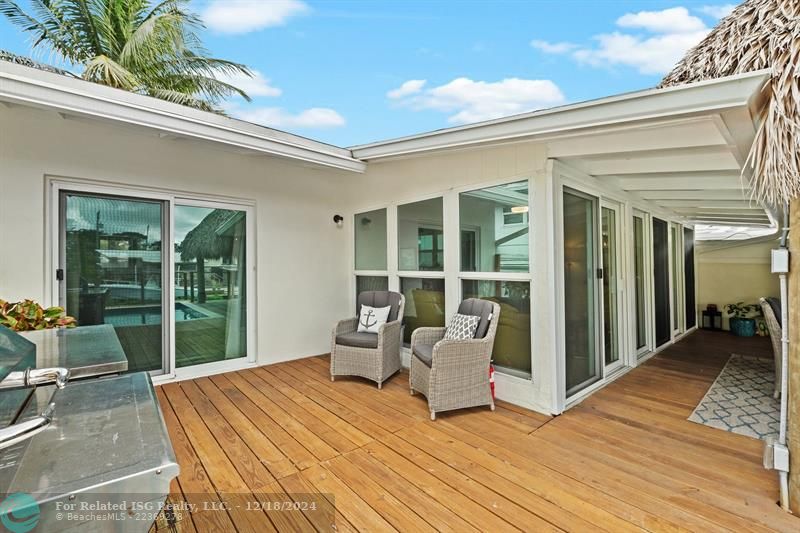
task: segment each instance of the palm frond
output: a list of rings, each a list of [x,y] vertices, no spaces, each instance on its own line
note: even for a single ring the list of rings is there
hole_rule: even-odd
[[[94,82],[153,96],[199,109],[222,112],[216,105],[227,97],[238,96],[249,100],[249,96],[241,89],[219,79],[225,75],[236,74],[253,75],[247,67],[236,62],[210,57],[203,47],[197,31],[204,27],[200,18],[188,9],[188,0],[32,0],[28,0],[31,12],[26,12],[13,0],[0,0],[0,14],[5,15],[14,25],[31,34],[35,46],[47,47],[67,60],[85,67],[81,77]]]
[[[99,55],[91,60],[86,66],[82,76],[84,79],[95,82],[130,91],[140,91],[141,85],[136,76],[112,59],[104,55]]]

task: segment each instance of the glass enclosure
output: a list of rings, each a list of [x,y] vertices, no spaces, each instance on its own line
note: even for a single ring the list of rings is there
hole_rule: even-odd
[[[165,310],[163,230],[166,206],[164,202],[74,193],[62,193],[60,199],[62,240],[61,263],[64,280],[61,297],[67,313],[77,319],[78,327],[112,327],[128,360],[128,371],[161,371],[164,367]]]
[[[567,396],[574,394],[599,379],[598,349],[596,339],[597,316],[596,307],[596,253],[595,249],[596,233],[596,200],[565,189],[563,196],[563,212],[564,284],[566,381]]]
[[[398,206],[398,270],[403,271],[443,271],[444,267],[443,203],[443,199],[440,197]]]
[[[466,192],[459,195],[461,266],[461,272],[529,272],[529,213],[528,180]]]
[[[387,213],[386,208],[357,214],[354,218],[355,244],[355,270],[364,270],[385,271],[387,267]]]
[[[462,299],[479,298],[497,302],[500,306],[500,313],[494,345],[492,359],[498,370],[520,377],[531,378],[531,320],[530,283],[518,281],[462,280]]]
[[[400,289],[405,298],[404,327],[404,345],[410,346],[411,335],[417,327],[441,327],[445,325],[445,283],[443,279],[404,277],[400,279]]]
[[[181,367],[244,357],[247,353],[246,251],[246,213],[242,211],[185,205],[176,205],[174,211],[175,285],[175,334],[176,366]]]
[[[604,358],[607,365],[619,361],[619,317],[617,280],[619,276],[617,254],[617,231],[616,210],[604,207],[601,211],[602,233],[603,302],[604,326]]]

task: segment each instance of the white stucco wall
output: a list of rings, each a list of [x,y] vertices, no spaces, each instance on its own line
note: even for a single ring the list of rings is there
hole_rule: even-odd
[[[724,309],[727,304],[741,302],[748,304],[757,304],[760,297],[779,296],[779,280],[777,275],[771,273],[770,262],[770,251],[778,246],[777,240],[765,242],[743,242],[729,247],[718,249],[701,243],[696,247],[697,265],[697,291],[698,323],[701,319],[701,312],[709,304],[716,304],[723,313],[723,329],[729,329],[729,320]]]
[[[45,278],[54,275],[45,263],[46,249],[53,244],[45,242],[45,175],[59,176],[203,195],[208,194],[255,201],[257,270],[257,362],[266,363],[328,352],[331,329],[336,319],[350,314],[348,277],[351,263],[347,250],[349,225],[338,229],[332,222],[333,215],[342,210],[343,185],[356,175],[258,155],[236,154],[205,142],[160,138],[155,132],[133,127],[61,118],[58,114],[24,107],[0,107],[0,298],[9,300],[32,298],[46,304],[56,304],[46,289]]]

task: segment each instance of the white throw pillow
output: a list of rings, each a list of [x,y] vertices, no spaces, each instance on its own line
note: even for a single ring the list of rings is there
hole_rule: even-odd
[[[357,331],[359,332],[378,333],[380,327],[387,322],[388,316],[390,312],[391,308],[390,306],[378,308],[362,305]]]
[[[464,340],[474,338],[480,320],[480,316],[465,315],[456,313],[453,317],[445,332],[444,339],[451,340]]]

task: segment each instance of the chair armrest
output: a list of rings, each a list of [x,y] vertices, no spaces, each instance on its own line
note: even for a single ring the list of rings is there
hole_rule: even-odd
[[[434,344],[442,340],[444,336],[446,328],[444,327],[421,327],[414,330],[411,339],[412,350],[416,344]]]
[[[378,347],[380,348],[385,345],[385,339],[388,337],[394,336],[399,338],[401,327],[401,320],[396,320],[394,321],[385,323],[380,326],[378,332]]]
[[[332,334],[334,338],[339,335],[356,332],[358,324],[358,318],[350,318],[339,321],[334,328]]]
[[[450,340],[441,340],[434,345],[432,356],[432,368],[435,366],[446,366],[452,363],[456,365],[468,365],[477,361],[481,361],[481,369],[485,360],[487,370],[491,359],[491,354],[493,339],[482,338],[482,339]]]

